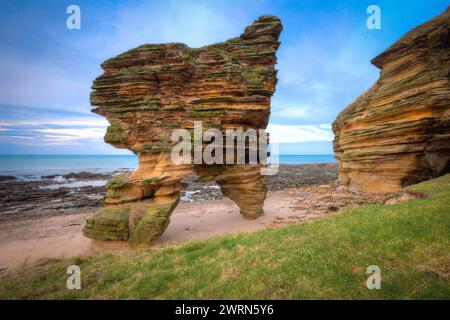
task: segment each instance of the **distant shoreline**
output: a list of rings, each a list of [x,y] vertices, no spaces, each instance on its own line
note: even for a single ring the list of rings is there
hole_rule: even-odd
[[[40,155],[36,154],[34,155],[0,155],[0,176],[13,176],[27,180],[36,180],[43,176],[58,174],[62,175],[72,173],[86,172],[97,173],[110,174],[116,171],[128,171],[135,170],[138,165],[138,161],[137,156],[133,155],[72,155],[64,154]],[[309,155],[279,155],[279,163],[285,165],[299,165],[325,163],[337,163],[333,155]]]

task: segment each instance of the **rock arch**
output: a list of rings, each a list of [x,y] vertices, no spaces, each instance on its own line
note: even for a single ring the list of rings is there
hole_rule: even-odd
[[[175,165],[171,160],[172,141],[171,134],[174,129],[193,130],[193,121],[202,121],[204,128],[216,128],[225,134],[226,129],[265,129],[270,115],[270,100],[276,85],[276,51],[281,43],[277,40],[283,28],[280,20],[273,16],[263,16],[247,27],[241,36],[223,42],[194,49],[180,43],[142,45],[106,61],[102,65],[104,73],[93,82],[90,104],[96,106],[92,111],[107,118],[110,124],[105,135],[105,141],[116,147],[129,149],[139,157],[139,166],[136,172],[115,177],[110,180],[104,202],[106,206],[88,218],[83,233],[90,238],[102,240],[128,240],[134,243],[152,243],[157,241],[169,223],[169,218],[179,199],[181,190],[185,187],[181,180],[194,172],[204,180],[215,180],[220,186],[223,194],[235,202],[245,218],[253,219],[263,214],[263,206],[266,195],[266,176],[261,174],[262,163],[223,165],[199,165],[189,164]]]

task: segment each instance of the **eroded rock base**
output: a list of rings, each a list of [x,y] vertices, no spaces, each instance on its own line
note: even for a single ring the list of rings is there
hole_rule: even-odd
[[[138,171],[119,175],[112,178],[108,184],[108,191],[104,201],[107,207],[99,210],[88,219],[84,231],[86,236],[96,240],[127,240],[132,244],[150,244],[157,242],[169,223],[171,214],[178,203],[182,189],[188,186],[182,181],[195,173],[200,181],[214,181],[220,186],[222,193],[236,203],[245,219],[255,219],[263,214],[263,207],[267,192],[267,176],[262,175],[261,170],[263,166],[258,164],[195,166],[174,166],[169,163],[167,157],[158,157],[157,161],[152,162],[153,166],[141,164]],[[140,171],[145,166],[145,175]]]
[[[141,243],[150,244],[157,242],[168,225],[170,221],[170,216],[177,204],[179,197],[170,201],[156,203],[154,200],[142,201],[136,203],[106,207],[98,211],[88,218],[83,232],[85,236],[97,240],[109,241],[120,240],[127,240],[133,244]]]

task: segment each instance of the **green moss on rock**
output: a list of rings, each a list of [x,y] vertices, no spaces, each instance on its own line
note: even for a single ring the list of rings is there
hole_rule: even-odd
[[[126,186],[129,182],[130,181],[126,178],[122,176],[114,176],[108,181],[107,185],[108,189],[121,189]]]
[[[164,72],[169,70],[173,67],[172,66],[168,64],[169,65],[149,66],[134,66],[122,68],[114,72],[115,75],[122,76],[132,76],[149,73],[159,73]]]
[[[227,96],[220,96],[216,97],[210,97],[198,99],[195,99],[191,101],[194,104],[210,103],[223,102],[232,102],[233,100],[231,97]]]
[[[129,237],[129,229],[128,225],[130,206],[120,206],[118,207],[109,207],[101,209],[89,217],[83,230],[83,234],[88,237],[98,240],[127,240]]]
[[[140,220],[134,223],[133,228],[131,231],[129,242],[133,243],[145,243],[150,244],[157,241],[166,228],[170,221],[169,218],[178,201],[154,205],[141,209],[145,211],[141,216]]]
[[[110,125],[107,129],[106,133],[104,137],[105,142],[113,144],[119,144],[126,143],[127,139],[127,134],[122,125],[121,121],[120,121],[116,119],[111,119],[110,121]]]
[[[242,78],[244,82],[245,85],[249,88],[261,88],[263,85],[266,78],[271,75],[271,70],[270,68],[262,67],[247,67],[242,70]]]

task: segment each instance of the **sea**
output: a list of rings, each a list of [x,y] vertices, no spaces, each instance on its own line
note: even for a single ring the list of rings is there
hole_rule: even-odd
[[[62,175],[74,172],[110,173],[116,171],[127,171],[136,169],[138,165],[137,156],[133,155],[0,155],[0,175],[7,176],[14,176],[20,179],[31,179],[29,180],[39,179],[43,176],[50,175]],[[278,162],[281,164],[303,164],[326,163],[332,163],[336,162],[334,155],[280,155],[278,161],[272,157],[272,161]]]

